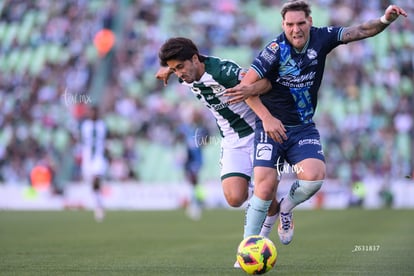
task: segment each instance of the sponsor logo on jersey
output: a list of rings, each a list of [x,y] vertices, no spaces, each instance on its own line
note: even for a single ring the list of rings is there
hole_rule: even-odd
[[[260,57],[264,59],[268,64],[272,64],[276,59],[276,55],[273,54],[268,51],[262,51],[260,55]]]
[[[285,75],[278,78],[277,81],[280,84],[290,88],[310,88],[314,83],[314,81],[316,74],[314,71],[304,75],[294,76],[296,75]]]
[[[232,65],[228,65],[230,66],[223,65],[222,68],[223,73],[225,70],[226,72],[226,76],[230,76],[233,71],[233,74],[236,70],[238,68]]]
[[[209,101],[215,98],[214,97],[211,93],[210,95],[208,95],[206,96],[206,100]]]
[[[209,105],[212,106],[210,107],[217,111],[228,107],[230,104],[227,102],[222,102],[224,103],[217,104],[213,104]]]
[[[267,46],[267,50],[268,48],[271,52],[276,53],[278,51],[279,47],[278,43],[274,42],[273,42]]]
[[[272,150],[273,152],[273,146],[272,144],[264,143],[258,143],[256,149],[256,160],[271,160]]]
[[[298,144],[299,146],[308,145],[321,145],[319,140],[317,139],[303,139],[299,141]]]

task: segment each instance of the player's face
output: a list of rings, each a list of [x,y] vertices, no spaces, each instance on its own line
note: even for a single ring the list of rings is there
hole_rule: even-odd
[[[312,26],[312,20],[311,16],[306,17],[305,12],[301,11],[287,11],[284,19],[282,22],[282,26],[285,33],[286,37],[291,44],[298,50],[302,50],[309,38],[310,33],[310,29]]]
[[[202,64],[198,59],[198,58],[195,54],[192,59],[183,61],[177,60],[171,60],[167,61],[167,64],[172,71],[180,78],[187,83],[191,83],[200,79],[202,74]]]

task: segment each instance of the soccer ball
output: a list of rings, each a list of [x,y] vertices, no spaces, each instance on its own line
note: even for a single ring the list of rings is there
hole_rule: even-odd
[[[275,246],[273,242],[269,239],[265,237],[257,235],[253,235],[246,238],[240,243],[237,252],[237,260],[241,268],[247,273],[251,275],[256,274],[263,274],[267,272],[273,268],[276,262],[277,256],[277,251]]]

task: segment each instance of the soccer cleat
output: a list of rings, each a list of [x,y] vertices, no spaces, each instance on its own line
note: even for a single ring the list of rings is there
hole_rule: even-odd
[[[236,268],[241,268],[241,267],[238,261],[236,259],[236,262],[235,262],[233,267]]]
[[[286,245],[290,243],[292,241],[294,232],[293,214],[292,212],[286,213],[284,213],[280,212],[280,219],[278,228],[278,232],[279,238],[282,244]]]
[[[192,220],[196,221],[200,220],[202,215],[202,211],[201,207],[197,204],[195,203],[191,203],[186,209],[186,213],[188,217]]]
[[[94,217],[97,223],[98,222],[102,222],[105,216],[105,210],[104,212],[103,208],[96,208],[94,211]]]

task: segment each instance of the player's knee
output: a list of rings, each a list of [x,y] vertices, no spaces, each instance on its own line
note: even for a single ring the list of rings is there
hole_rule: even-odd
[[[236,208],[242,206],[242,205],[247,199],[247,194],[243,195],[242,194],[230,193],[226,193],[225,196],[226,200],[231,207],[235,207]]]
[[[226,200],[231,207],[240,207],[246,201],[248,197],[248,193],[247,189],[238,189],[232,188],[234,189],[224,189],[224,193]]]
[[[256,188],[255,189],[254,193],[260,198],[264,199],[269,200],[273,199],[275,192],[275,185],[272,183],[268,183],[270,184],[262,185],[261,185]]]
[[[223,192],[226,200],[228,204],[232,207],[238,207],[242,206],[246,199],[247,201],[249,188],[248,187],[248,182],[245,178],[239,177],[230,177],[225,179],[224,179],[222,183],[223,187]]]
[[[298,178],[303,180],[312,181],[317,181],[325,178],[326,172],[326,168],[325,164],[322,160],[316,159],[307,159],[295,165],[295,169],[297,173]]]

